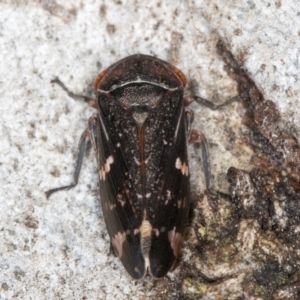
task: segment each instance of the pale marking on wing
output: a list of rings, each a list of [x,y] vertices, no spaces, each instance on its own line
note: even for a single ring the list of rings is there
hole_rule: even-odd
[[[137,165],[140,166],[141,164],[139,160],[134,156],[134,160]]]
[[[145,164],[149,164],[148,163],[150,159],[152,154],[150,152],[150,154],[146,160],[145,159]]]
[[[166,198],[165,205],[167,205],[169,201],[170,199],[171,201],[171,197],[172,195],[170,190],[166,190]]]
[[[109,206],[110,210],[114,210],[116,206],[116,204],[110,203]]]
[[[105,163],[104,166],[103,165],[99,171],[100,180],[105,180],[106,176],[107,173],[110,172],[110,166],[114,161],[114,159],[112,155],[107,158]]]
[[[117,199],[119,203],[120,201],[121,206],[124,207],[124,206],[126,203],[127,202],[123,200],[123,195],[121,194],[117,194]]]
[[[159,236],[160,232],[157,228],[154,228],[153,231],[157,238]]]
[[[176,169],[180,169],[183,175],[188,176],[189,172],[189,168],[187,164],[184,162],[183,164],[180,158],[178,157],[176,160],[175,165]]]
[[[177,202],[177,207],[180,208],[182,207],[182,201],[183,203],[182,199],[178,199]]]
[[[168,234],[169,241],[175,257],[178,257],[180,253],[183,241],[183,237],[181,233],[177,232],[176,231],[176,227],[174,227],[173,230],[169,231]]]
[[[124,231],[123,233],[119,232],[113,236],[111,240],[112,244],[113,245],[115,250],[118,253],[116,253],[120,259],[122,257],[123,249],[123,243],[125,242],[126,238],[126,234]]]

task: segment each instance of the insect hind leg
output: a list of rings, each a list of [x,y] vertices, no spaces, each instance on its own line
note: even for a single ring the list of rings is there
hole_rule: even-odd
[[[203,165],[204,172],[206,184],[206,188],[209,189],[210,187],[210,179],[211,175],[209,158],[208,143],[205,136],[201,131],[197,130],[193,130],[191,129],[193,121],[194,121],[194,114],[193,110],[186,109],[186,113],[185,111],[186,116],[187,130],[189,138],[188,142],[191,143],[195,144],[201,148],[202,163]],[[190,104],[186,102],[186,106]]]
[[[210,180],[211,174],[209,158],[208,142],[207,141],[204,134],[200,131],[191,129],[192,123],[193,123],[194,115],[192,111],[186,110],[186,114],[187,126],[189,137],[189,143],[193,143],[198,144],[201,149],[201,153],[204,172],[206,184],[206,188],[209,189],[210,187]],[[241,101],[242,99],[241,94],[233,97],[218,105],[209,100],[203,98],[198,96],[186,96],[184,99],[184,104],[187,108],[192,102],[197,102],[197,103],[206,107],[212,110],[217,110],[230,104],[237,101]]]
[[[76,100],[81,99],[79,100],[83,100],[87,103],[92,107],[97,109],[98,107],[97,100],[88,96],[77,94],[74,93],[69,90],[61,80],[57,77],[52,80],[51,79],[51,83],[54,83],[60,86],[68,95],[70,97]]]
[[[188,96],[184,98],[185,103],[189,103],[196,102],[199,104],[204,106],[212,110],[217,110],[228,105],[233,102],[241,101],[243,99],[238,95],[226,100],[226,101],[221,104],[218,105],[209,100],[206,99],[198,96]]]
[[[79,151],[76,164],[75,171],[73,177],[73,183],[68,185],[52,189],[49,190],[45,192],[47,198],[48,198],[54,193],[63,190],[67,190],[74,187],[78,184],[78,181],[83,160],[87,147],[90,143],[92,144],[94,149],[95,149],[96,141],[96,127],[98,123],[97,116],[98,115],[94,114],[89,118],[88,125],[88,129],[85,130],[82,134],[79,143]]]
[[[190,132],[189,139],[189,143],[193,143],[199,146],[201,149],[202,162],[204,171],[206,185],[206,189],[210,189],[210,184],[211,172],[210,167],[209,156],[208,143],[205,136],[201,131],[195,130],[191,130]]]

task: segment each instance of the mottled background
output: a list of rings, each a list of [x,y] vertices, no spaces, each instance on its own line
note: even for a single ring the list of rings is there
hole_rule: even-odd
[[[91,152],[85,159],[79,185],[70,191],[58,193],[47,201],[44,190],[69,183],[72,179],[79,138],[94,110],[83,103],[70,98],[58,87],[49,83],[57,75],[74,92],[92,95],[92,81],[102,69],[125,56],[136,53],[155,55],[176,65],[186,74],[188,81],[187,94],[194,93],[219,103],[236,94],[236,86],[223,69],[223,63],[216,53],[215,46],[218,36],[222,37],[238,60],[248,71],[266,98],[275,102],[281,114],[281,126],[300,139],[300,82],[300,6],[297,0],[279,1],[225,1],[208,0],[184,1],[118,1],[84,0],[78,1],[0,1],[0,237],[0,299],[143,299],[150,298],[160,284],[149,279],[142,282],[133,282],[125,272],[119,261],[109,254],[109,242],[96,192],[98,187],[95,162]],[[242,146],[239,137],[244,128],[240,126],[243,109],[239,104],[234,104],[215,113],[193,103],[196,114],[194,128],[203,130],[209,142],[212,165],[212,181],[214,188],[227,193],[226,171],[231,166],[248,170],[251,150]],[[194,148],[189,147],[192,173],[192,192],[195,199],[204,190],[203,177],[199,160]],[[171,280],[177,277],[175,272],[169,276]]]

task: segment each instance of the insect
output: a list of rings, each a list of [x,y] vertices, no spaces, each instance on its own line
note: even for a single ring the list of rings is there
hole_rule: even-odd
[[[84,154],[87,144],[91,141],[97,160],[100,188],[100,195],[104,218],[111,242],[111,248],[132,278],[140,280],[148,273],[155,279],[163,277],[178,264],[188,218],[190,199],[190,189],[187,144],[188,140],[201,143],[207,189],[210,184],[210,176],[206,138],[200,133],[191,129],[193,113],[185,107],[193,100],[212,108],[216,109],[238,99],[235,97],[218,106],[200,97],[183,97],[186,78],[181,71],[167,62],[151,56],[138,54],[124,58],[100,73],[95,80],[94,87],[98,99],[72,94],[58,78],[53,81],[61,86],[73,98],[82,98],[99,112],[90,117],[87,129],[83,132],[80,142],[78,159],[73,184],[53,189],[46,192],[47,197],[57,191],[73,187],[77,184]]]

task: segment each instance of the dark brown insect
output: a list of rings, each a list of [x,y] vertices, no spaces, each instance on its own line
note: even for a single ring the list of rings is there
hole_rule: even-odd
[[[239,98],[235,97],[218,106],[200,97],[183,97],[186,79],[183,73],[175,67],[164,61],[150,56],[138,54],[124,58],[100,73],[97,77],[94,84],[97,99],[72,94],[57,78],[53,81],[61,86],[72,97],[81,97],[99,112],[91,116],[88,125],[81,138],[78,159],[73,184],[47,191],[47,197],[57,191],[74,187],[77,183],[87,143],[91,142],[96,155],[100,185],[100,195],[103,212],[113,251],[119,257],[128,273],[135,279],[142,279],[148,273],[155,278],[161,278],[177,266],[188,217],[190,198],[190,190],[187,145],[188,140],[201,143],[207,188],[209,188],[210,180],[207,145],[205,138],[200,132],[191,130],[193,112],[186,109],[186,105],[194,100],[215,110]]]

